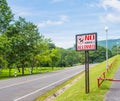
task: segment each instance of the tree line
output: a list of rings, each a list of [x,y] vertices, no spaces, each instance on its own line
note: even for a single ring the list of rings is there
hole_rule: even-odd
[[[52,43],[51,39],[48,39],[43,36],[39,31],[37,27],[34,23],[26,21],[26,19],[21,17],[20,17],[16,20],[14,19],[14,15],[8,5],[6,0],[1,0],[0,3],[0,69],[7,68],[9,68],[9,74],[11,73],[11,69],[13,68],[17,68],[19,72],[22,72],[22,75],[24,75],[24,70],[27,66],[28,67],[31,69],[31,73],[33,71],[34,67],[38,67],[43,66],[52,67],[53,70],[56,65],[56,67],[59,66],[63,67],[68,66],[79,62],[78,61],[76,58],[78,56],[74,54],[76,52],[72,50],[67,50],[57,47],[56,47],[54,43]],[[22,67],[22,71],[19,70],[21,70]]]
[[[56,67],[63,67],[72,66],[79,63],[84,63],[84,52],[77,52],[72,48],[68,49],[64,49],[59,47],[56,47],[54,43],[49,39],[45,38],[39,31],[37,27],[34,23],[25,20],[27,19],[20,17],[19,16],[18,20],[15,20],[11,10],[9,6],[8,5],[6,0],[0,0],[0,69],[7,68],[9,68],[9,74],[11,73],[11,69],[13,68],[17,68],[20,73],[21,71],[23,76],[24,74],[24,70],[26,67],[31,69],[31,74],[35,66],[36,67],[51,67],[53,70],[55,66]],[[99,62],[101,62],[105,60],[105,53],[106,49],[104,47],[100,46],[97,47],[99,48],[95,51],[90,51],[90,57],[89,55],[90,61],[90,63]],[[114,46],[113,49],[113,54],[111,50],[109,50],[109,57],[113,56],[111,55],[116,55],[114,51],[116,51],[116,46]],[[120,49],[120,47],[117,47],[117,49]]]

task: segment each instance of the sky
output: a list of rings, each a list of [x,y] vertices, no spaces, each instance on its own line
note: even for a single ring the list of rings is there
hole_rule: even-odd
[[[98,40],[106,40],[106,35],[105,26],[109,27],[108,28],[108,39],[116,39],[120,38],[120,0],[7,0],[8,4],[9,5],[16,20],[17,20],[19,16],[25,18],[27,22],[28,21],[33,22],[38,27],[40,34],[42,34],[46,38],[50,38],[56,46],[64,48],[69,48],[74,46],[75,42],[75,36],[78,34],[97,32],[97,36]]]

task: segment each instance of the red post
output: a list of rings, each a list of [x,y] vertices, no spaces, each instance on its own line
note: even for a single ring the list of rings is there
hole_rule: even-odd
[[[103,76],[105,79],[105,72],[103,72]]]
[[[98,79],[98,88],[100,85],[100,79],[98,77],[97,81]]]

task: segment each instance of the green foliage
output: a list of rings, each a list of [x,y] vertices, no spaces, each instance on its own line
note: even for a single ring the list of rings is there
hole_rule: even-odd
[[[6,0],[0,0],[0,34],[1,34],[6,30],[10,23],[13,19],[13,15],[10,8],[7,3]]]
[[[37,62],[37,66],[50,66],[51,60],[50,55],[50,51],[48,50],[46,50],[41,53],[37,55],[36,54],[36,58],[35,56]]]
[[[7,53],[10,49],[8,45],[9,42],[8,41],[6,37],[7,36],[2,36],[4,35],[0,36],[0,68],[4,68],[7,67],[7,63],[8,63],[6,59]]]
[[[61,55],[60,60],[58,65],[62,67],[71,66],[72,66],[81,62],[82,58],[81,60],[81,54],[80,53],[75,51],[76,50],[70,50],[72,49],[66,50],[61,48],[60,50],[59,48],[59,51]]]
[[[112,48],[112,54],[113,56],[119,54],[120,54],[120,46],[118,45],[114,45]]]
[[[2,58],[4,57],[0,57],[0,69],[3,69],[3,67],[7,67],[7,61],[4,59]]]
[[[35,55],[39,54],[40,52],[40,47],[42,47],[41,49],[43,50],[44,49],[43,46],[45,45],[43,45],[46,41],[43,36],[39,34],[37,27],[32,23],[31,22],[27,22],[25,19],[20,17],[14,24],[10,25],[4,34],[5,35],[7,40],[9,40],[8,47],[9,45],[10,49],[7,53],[6,58],[8,62],[8,68],[12,68],[13,65],[17,67],[19,69],[21,66],[22,68],[22,75],[24,75],[24,68],[29,65],[30,66],[34,67],[35,65]]]
[[[59,60],[60,60],[60,54],[58,49],[52,49],[50,52],[50,57],[52,62],[51,64],[52,70],[53,68],[53,67],[57,65]]]
[[[89,62],[92,63],[97,62],[101,62],[105,60],[106,60],[106,48],[102,47],[103,46],[98,46],[97,50],[93,51],[90,51],[89,58]],[[108,49],[108,57],[109,59],[112,55],[111,51]]]
[[[71,66],[73,66],[73,64],[78,63],[79,57],[77,53],[73,50],[69,50],[66,57],[65,56],[66,65]]]
[[[22,67],[22,73],[24,76],[24,68],[27,66],[31,67],[32,69],[32,71],[35,66],[50,66],[54,67],[57,66],[58,62],[60,58],[60,56],[59,52],[57,48],[55,48],[54,44],[51,43],[51,40],[47,39],[49,40],[45,39],[42,35],[40,35],[37,28],[33,23],[25,21],[26,20],[20,17],[18,21],[15,21],[15,23],[9,26],[9,27],[5,33],[4,34],[7,38],[9,41],[9,45],[11,50],[8,53],[7,58],[8,64],[8,68],[12,69],[13,65],[18,68],[18,69]]]

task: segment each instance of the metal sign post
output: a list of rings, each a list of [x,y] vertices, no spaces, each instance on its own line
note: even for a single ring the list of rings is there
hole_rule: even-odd
[[[96,50],[97,48],[97,33],[89,33],[85,34],[80,34],[76,35],[76,51],[85,51],[85,91],[87,95],[90,91],[89,82],[89,50]]]
[[[85,90],[86,94],[89,93],[90,89],[89,88],[89,51],[85,51]]]

